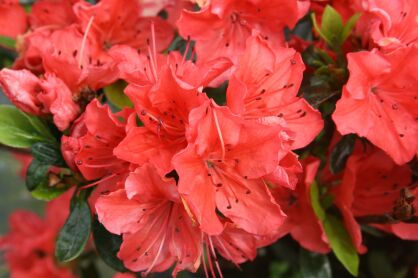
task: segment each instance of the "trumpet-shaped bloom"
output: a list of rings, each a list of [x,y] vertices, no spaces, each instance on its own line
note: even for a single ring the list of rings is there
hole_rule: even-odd
[[[287,216],[285,223],[282,229],[283,233],[288,233],[305,248],[313,252],[326,253],[330,251],[330,247],[320,220],[317,217],[312,207],[311,200],[311,186],[315,179],[319,167],[320,161],[315,159],[307,158],[309,159],[304,160],[304,172],[297,185],[295,190],[291,190],[283,187],[276,187],[273,191],[276,198]]]
[[[284,130],[279,126],[264,126],[255,122],[247,122],[235,115],[226,107],[219,107],[211,101],[208,101],[191,112],[189,118],[188,145],[186,149],[176,155],[173,160],[173,164],[180,177],[179,184],[179,192],[193,215],[199,223],[202,230],[210,235],[220,234],[223,230],[222,218],[227,217],[239,228],[251,233],[259,235],[267,235],[275,232],[283,222],[284,215],[261,178],[274,170],[278,163],[278,154],[281,148],[281,134]],[[223,215],[218,215],[217,210]]]
[[[239,0],[235,0],[221,1],[211,1],[208,5],[198,12],[184,11],[177,24],[181,35],[186,38],[189,37],[196,41],[196,52],[200,63],[205,61],[212,60],[219,57],[226,57],[231,59],[235,63],[245,48],[245,41],[254,33],[260,34],[271,42],[275,47],[284,44],[284,29],[286,26],[292,28],[295,24],[300,16],[298,2],[294,0],[263,0],[259,1],[247,0],[243,1]]]
[[[0,22],[0,35],[10,37],[15,38],[19,35],[24,33],[28,27],[26,14],[24,8],[20,5],[18,0],[0,0],[0,15],[1,13]]]
[[[375,51],[369,52],[360,52],[348,54],[350,77],[344,88],[342,97],[337,103],[336,109],[332,117],[337,127],[338,131],[342,134],[356,133],[360,136],[365,137],[388,154],[399,164],[403,164],[409,161],[416,155],[418,147],[418,93],[416,89],[418,85],[418,78],[414,71],[418,62],[418,47],[410,47],[408,48],[401,48],[389,54],[384,54]]]
[[[298,96],[298,92],[303,78],[304,65],[300,56],[296,51],[290,48],[281,48],[274,50],[264,41],[259,37],[252,37],[247,40],[246,48],[239,61],[237,70],[233,75],[230,81],[227,93],[227,103],[233,112],[243,115],[246,119],[257,119],[261,122],[268,124],[282,123],[283,119],[287,126],[293,133],[293,147],[294,149],[303,147],[310,143],[322,129],[323,125],[321,114],[310,106],[304,99]]]
[[[74,126],[70,136],[62,136],[62,153],[68,164],[74,169],[78,168],[85,178],[89,180],[93,180],[120,173],[127,171],[129,167],[129,163],[119,159],[113,154],[114,148],[124,139],[129,128],[134,126],[134,117],[128,117],[134,111],[127,109],[113,115],[108,106],[102,106],[96,99],[88,105],[84,114],[79,118]]]
[[[118,256],[124,263],[127,268],[133,271],[159,272],[168,269],[173,263],[177,261],[175,272],[185,269],[195,272],[200,263],[200,239],[201,235],[183,207],[176,189],[175,180],[170,178],[161,178],[150,164],[146,164],[130,174],[125,183],[125,188],[100,197],[96,204],[99,219],[110,232],[123,235],[123,241]]]
[[[377,148],[369,146],[365,152],[360,147],[348,160],[341,184],[335,188],[335,203],[340,209],[343,215],[345,224],[348,229],[355,244],[359,251],[363,251],[366,249],[362,245],[362,238],[359,224],[355,219],[355,217],[390,214],[394,211],[394,206],[396,201],[400,196],[401,190],[409,186],[411,182],[411,169],[406,165],[400,166],[394,163],[393,160],[382,151]],[[395,225],[395,229],[402,226],[408,224],[400,224],[400,226]],[[409,225],[410,228],[416,228],[416,225]]]
[[[135,0],[127,0],[123,1],[113,0],[104,0],[95,5],[82,1],[76,4],[74,7],[75,12],[82,26],[84,31],[91,38],[97,41],[104,48],[109,48],[115,45],[122,44],[146,51],[147,49],[147,40],[151,41],[151,24],[155,24],[155,38],[158,43],[159,50],[165,49],[172,40],[174,31],[170,24],[158,17],[142,17],[141,12],[142,8],[140,2]]]
[[[44,78],[40,79],[30,72],[26,70],[19,70],[19,71],[7,69],[0,70],[0,84],[3,88],[6,95],[12,103],[25,112],[31,114],[39,115],[52,114],[54,122],[60,130],[65,130],[78,115],[80,111],[79,105],[73,101],[73,94],[63,81],[53,74],[45,74]]]
[[[359,23],[359,29],[362,34],[364,41],[371,40],[371,44],[390,51],[403,46],[417,45],[418,41],[418,22],[416,19],[418,15],[418,2],[413,0],[396,0],[392,1],[380,0],[368,0],[363,2],[364,14]]]

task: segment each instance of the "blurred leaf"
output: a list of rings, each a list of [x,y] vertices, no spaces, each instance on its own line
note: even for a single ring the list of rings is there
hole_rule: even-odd
[[[328,239],[331,247],[334,253],[338,259],[353,276],[358,276],[359,261],[359,257],[355,248],[353,244],[350,236],[346,230],[343,223],[337,218],[332,215],[328,214],[323,222],[324,229]]]
[[[55,145],[50,144],[41,142],[38,142],[33,145],[31,149],[32,154],[35,159],[40,162],[44,164],[57,166],[61,167],[65,167],[67,165],[66,164],[62,156],[60,149]]]
[[[225,82],[220,85],[220,86],[216,88],[212,88],[208,87],[204,89],[204,91],[208,97],[212,99],[219,105],[225,105],[226,103],[226,92],[228,84],[229,83]]]
[[[133,105],[129,98],[124,93],[124,88],[126,87],[126,83],[124,83],[124,82],[120,80],[104,88],[104,91],[107,98],[113,105],[120,109],[122,109],[128,107],[132,108],[134,106]]]
[[[272,262],[270,265],[270,278],[279,278],[284,277],[287,272],[289,271],[290,267],[288,263],[282,261],[280,262]]]
[[[192,59],[191,55],[192,55],[195,43],[194,41],[190,41],[189,46],[190,47],[187,47],[188,43],[188,41],[184,39],[180,36],[176,36],[175,38],[170,45],[168,49],[168,51],[179,51],[183,56],[185,53],[187,49],[188,51],[186,54],[186,60],[188,60]]]
[[[78,264],[81,273],[81,277],[79,278],[100,278],[100,275],[94,261],[90,260],[86,262],[82,262]]]
[[[356,137],[353,133],[348,135],[342,137],[342,138],[335,146],[332,150],[330,156],[330,169],[333,174],[335,174],[341,172],[345,167],[347,160],[351,154],[354,148]]]
[[[301,272],[303,278],[331,278],[332,276],[330,263],[326,255],[310,252],[302,248],[301,248],[299,257]]]
[[[320,200],[320,196],[318,186],[318,184],[314,181],[311,186],[310,191],[311,201],[312,207],[315,213],[319,220],[324,221],[326,216],[326,214],[324,210],[321,205]]]
[[[372,277],[377,278],[391,278],[395,277],[395,272],[392,265],[390,260],[388,257],[385,253],[376,251],[370,250],[371,251],[368,255],[368,267]]]
[[[98,221],[97,217],[95,217],[93,223],[93,227],[92,229],[94,242],[98,253],[105,263],[114,269],[120,272],[123,272],[127,271],[122,262],[122,261],[118,259],[117,254],[120,248],[122,241],[122,236],[113,234],[107,231],[105,227]]]
[[[29,191],[33,191],[34,190],[43,183],[48,184],[48,179],[47,174],[49,170],[50,166],[43,163],[35,159],[34,159],[29,166],[26,175],[26,186]]]
[[[322,17],[321,30],[327,41],[332,47],[338,47],[342,45],[341,36],[344,27],[343,24],[343,20],[340,14],[331,6],[327,5],[324,10]]]
[[[76,200],[69,216],[64,226],[59,233],[56,243],[55,255],[59,262],[67,262],[75,259],[82,253],[90,235],[91,225],[91,216],[89,207],[85,199],[76,197]]]
[[[345,41],[351,33],[356,23],[360,16],[360,14],[356,14],[351,17],[344,26],[343,19],[339,12],[329,5],[327,5],[324,10],[322,16],[321,27],[316,20],[315,14],[312,14],[311,17],[314,27],[316,31],[320,36],[331,48],[336,49],[340,49]]]
[[[0,35],[0,45],[4,46],[8,48],[14,49],[16,44],[16,41],[12,38],[5,36]]]
[[[355,25],[361,16],[361,14],[359,13],[357,13],[350,17],[350,18],[346,23],[343,29],[341,36],[341,41],[343,42],[348,38],[352,31],[355,26]]]
[[[334,64],[335,62],[327,52],[319,48],[315,48],[315,50],[318,54],[319,56],[322,60],[323,61],[327,64]]]
[[[29,5],[33,4],[36,0],[19,0],[19,4],[24,5]]]
[[[317,21],[316,20],[315,14],[313,13],[312,12],[311,17],[315,31],[319,34],[322,39],[324,40],[329,44],[331,43],[326,36],[322,31]]]
[[[26,148],[31,147],[34,143],[43,141],[54,142],[55,140],[43,122],[39,119],[33,116],[28,115],[14,107],[9,105],[0,105],[0,143],[4,144],[11,147],[20,148]]]

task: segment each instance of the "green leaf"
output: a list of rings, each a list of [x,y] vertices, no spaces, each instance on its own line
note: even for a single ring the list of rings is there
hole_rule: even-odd
[[[361,14],[360,13],[356,13],[351,17],[350,18],[346,23],[341,34],[341,41],[344,42],[348,37],[351,33],[355,25],[361,16]]]
[[[310,252],[302,248],[300,249],[299,260],[301,273],[303,278],[331,278],[332,276],[330,263],[328,258],[326,255]]]
[[[324,209],[322,207],[320,202],[320,198],[319,189],[317,184],[315,180],[311,185],[310,191],[311,203],[313,209],[315,213],[319,220],[324,221],[326,217],[326,213]]]
[[[119,109],[124,109],[122,108],[128,107],[132,108],[134,106],[133,105],[129,98],[125,95],[123,91],[126,86],[126,83],[120,80],[113,84],[106,87],[104,89],[105,94],[108,100],[109,101],[115,106]]]
[[[61,230],[58,236],[56,243],[55,255],[57,259],[61,262],[66,262],[71,261],[75,259],[82,253],[90,235],[91,225],[91,216],[89,207],[86,201],[81,198],[77,198],[69,216],[64,226]]]
[[[33,116],[30,116],[19,110],[16,107],[8,105],[0,105],[0,143],[11,147],[20,148],[26,148],[31,147],[34,143],[43,141],[54,142],[56,141],[45,125],[41,120]]]
[[[98,221],[97,217],[95,217],[93,223],[93,227],[92,229],[94,242],[98,253],[105,263],[114,269],[120,272],[125,272],[128,270],[124,266],[121,260],[117,257],[117,252],[119,251],[122,241],[122,237],[118,235],[113,234],[107,231],[105,227]]]
[[[19,4],[24,5],[31,5],[36,1],[34,0],[19,0]]]
[[[39,142],[33,145],[31,149],[33,157],[37,160],[45,164],[57,166],[61,167],[65,167],[67,165],[66,164],[63,158],[60,150],[58,146],[47,143]]]
[[[323,34],[329,42],[330,46],[334,47],[338,47],[342,45],[341,36],[344,27],[343,20],[340,14],[331,6],[327,5],[324,10],[322,18],[321,30]]]
[[[278,261],[270,264],[270,273],[269,277],[272,278],[276,278],[285,277],[284,275],[289,271],[290,267],[290,266],[287,262],[283,261]]]
[[[8,48],[15,49],[16,41],[12,38],[5,36],[0,35],[0,45],[2,45]]]
[[[47,174],[50,167],[50,165],[46,165],[38,160],[34,159],[29,166],[26,175],[26,186],[29,191],[32,191],[42,184],[48,184],[48,179]]]
[[[204,91],[208,97],[212,99],[219,105],[225,105],[226,101],[226,91],[228,84],[227,82],[223,82],[219,87],[215,88],[208,87],[204,89]]]
[[[350,273],[354,276],[358,276],[359,261],[359,257],[357,253],[356,249],[353,244],[350,236],[346,230],[343,223],[337,218],[332,215],[328,214],[323,222],[324,229],[328,239],[331,247],[334,253],[338,259]]]
[[[320,36],[323,39],[329,44],[331,44],[331,41],[329,41],[325,34],[322,31],[317,21],[316,20],[315,14],[313,13],[312,12],[311,17],[313,24],[313,26],[315,30]]]
[[[48,184],[48,180],[45,182],[43,182],[37,185],[37,187],[32,191],[31,192],[32,197],[39,200],[44,201],[50,201],[58,197],[64,193],[69,189],[70,185],[62,186],[56,186],[50,187]]]
[[[330,156],[330,169],[333,174],[335,174],[341,172],[345,167],[347,160],[351,154],[354,148],[356,137],[353,133],[349,135],[343,136],[342,138],[335,146],[332,150]]]

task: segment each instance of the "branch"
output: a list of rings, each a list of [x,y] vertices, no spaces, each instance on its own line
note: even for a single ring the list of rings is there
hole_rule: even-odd
[[[391,214],[387,214],[383,215],[369,215],[355,218],[359,223],[366,224],[388,224],[407,223],[414,223],[418,224],[418,216],[413,216],[407,220],[402,221],[394,218]]]

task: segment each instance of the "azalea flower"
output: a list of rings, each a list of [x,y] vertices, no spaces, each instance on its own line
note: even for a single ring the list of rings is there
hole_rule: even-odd
[[[304,172],[301,176],[295,190],[291,190],[281,186],[276,187],[273,191],[273,194],[287,216],[286,220],[282,228],[282,233],[285,234],[289,233],[303,247],[313,252],[324,253],[330,252],[330,246],[321,222],[317,217],[312,207],[311,200],[311,186],[314,181],[320,164],[319,160],[312,158],[303,159],[304,168]]]
[[[18,0],[0,0],[0,15],[1,13],[0,22],[0,35],[15,39],[18,35],[22,34],[27,30],[28,26],[26,15],[24,8],[20,5]]]
[[[418,43],[418,23],[416,19],[418,15],[418,3],[413,0],[395,0],[390,2],[382,0],[368,0],[363,2],[363,6],[364,14],[358,24],[358,28],[361,33],[364,41],[381,48],[390,51],[394,50],[400,47],[415,45]]]
[[[411,169],[406,165],[400,166],[394,163],[393,160],[382,151],[375,147],[369,145],[365,151],[361,146],[357,146],[354,154],[348,159],[346,168],[340,185],[333,190],[335,197],[335,203],[339,208],[342,213],[346,227],[350,233],[353,241],[360,252],[364,252],[366,250],[362,243],[362,238],[360,225],[355,218],[368,216],[379,215],[383,216],[393,214],[395,202],[399,199],[401,190],[408,188],[411,184]],[[409,224],[402,223],[386,226],[386,230],[390,231],[404,238],[416,239],[416,224]]]
[[[79,106],[73,101],[73,97],[71,92],[61,79],[57,78],[54,74],[45,74],[44,79],[40,79],[27,70],[16,71],[7,69],[0,70],[0,84],[8,98],[18,107],[26,113],[37,115],[53,114],[55,123],[59,129],[64,130],[68,127],[71,122],[76,118],[80,111]]]
[[[271,239],[263,237],[258,237],[235,227],[229,223],[224,223],[225,229],[221,235],[211,236],[202,232],[195,223],[177,191],[176,183],[173,178],[160,177],[152,164],[145,164],[130,174],[125,183],[125,188],[113,192],[108,195],[100,196],[96,204],[96,209],[100,220],[110,232],[123,235],[123,241],[118,256],[127,268],[135,272],[142,271],[144,275],[153,272],[160,272],[166,270],[176,263],[173,272],[173,276],[186,269],[195,273],[202,263],[207,276],[211,273],[214,277],[216,271],[222,275],[218,264],[216,251],[224,257],[236,264],[255,258],[257,248],[272,243]],[[204,260],[204,253],[209,262]]]
[[[277,123],[285,123],[289,130],[293,132],[293,149],[301,148],[307,145],[316,137],[323,127],[323,122],[320,113],[309,105],[306,100],[298,96],[298,92],[302,81],[303,73],[305,67],[299,53],[290,48],[283,48],[273,49],[269,47],[268,43],[259,37],[250,37],[247,41],[246,48],[239,60],[238,67],[230,81],[227,93],[227,104],[234,113],[242,114],[244,118],[257,120],[268,125],[273,125]]]
[[[415,45],[407,48],[401,48],[391,53],[385,54],[378,51],[352,53],[348,54],[348,66],[350,73],[348,83],[344,86],[342,98],[337,103],[336,109],[332,117],[340,134],[356,133],[360,136],[365,137],[392,157],[397,164],[403,164],[409,161],[416,155],[418,147],[418,112],[416,108],[418,103],[418,93],[416,89],[418,81],[415,71],[415,66],[418,61],[418,49]]]
[[[139,117],[145,126],[133,128],[115,150],[116,157],[140,165],[149,162],[154,163],[161,176],[173,170],[171,160],[175,154],[186,147],[186,130],[189,124],[189,114],[191,110],[199,106],[209,98],[202,92],[202,88],[227,69],[230,65],[229,60],[219,59],[209,64],[205,67],[197,67],[191,61],[187,61],[176,53],[171,53],[166,59],[165,63],[156,56],[150,60],[147,67],[142,70],[134,65],[124,66],[125,76],[136,83],[129,85],[125,91],[132,101]],[[132,79],[128,76],[135,76],[135,72],[141,77]],[[137,56],[134,62],[144,60]]]
[[[74,5],[74,10],[79,20],[84,32],[90,37],[95,40],[104,48],[108,49],[115,45],[121,44],[130,46],[145,51],[147,47],[146,41],[151,39],[151,24],[155,25],[155,37],[159,51],[165,49],[172,40],[174,31],[169,23],[156,16],[150,17],[144,17],[140,16],[142,8],[140,1],[134,0],[123,1],[111,0],[104,0],[95,5],[82,1]]]
[[[264,126],[255,122],[248,122],[237,116],[233,115],[228,108],[218,106],[211,101],[207,101],[191,112],[189,117],[188,146],[173,158],[173,165],[179,176],[179,193],[198,222],[202,230],[210,235],[220,234],[224,228],[221,221],[222,217],[227,217],[239,228],[258,235],[266,235],[270,233],[274,233],[283,222],[285,217],[279,206],[272,197],[264,181],[260,178],[274,171],[278,162],[278,155],[282,140],[281,135],[284,131],[281,126]],[[222,213],[221,217],[217,214],[216,209]]]
[[[69,213],[69,204],[73,191],[71,190],[53,201],[49,202],[46,208],[46,215],[44,220],[34,213],[29,211],[16,211],[10,216],[9,221],[10,229],[9,233],[0,238],[0,250],[5,253],[5,261],[9,268],[10,272],[12,278],[34,277],[69,278],[77,277],[72,273],[70,269],[63,266],[59,266],[55,261],[54,257],[55,241],[59,231],[63,225]]]
[[[65,27],[70,25],[76,21],[76,17],[73,11],[73,4],[80,0],[38,0],[33,4],[29,18],[29,22],[32,29],[36,29],[42,27],[47,27],[54,28]]]
[[[114,114],[110,111],[109,107],[101,105],[97,100],[93,100],[87,107],[85,112],[77,119],[72,128],[70,136],[63,136],[61,140],[61,151],[65,160],[71,169],[75,172],[80,171],[84,178],[89,181],[96,181],[83,186],[83,188],[97,186],[89,199],[92,208],[94,209],[95,202],[100,195],[105,195],[118,189],[122,188],[131,166],[128,162],[118,159],[113,153],[115,148],[125,137],[128,131],[136,125],[135,120],[135,115],[131,109],[125,109],[122,111]]]
[[[284,27],[292,28],[296,23],[300,16],[298,1],[294,0],[255,1],[251,0],[240,1],[236,0],[226,1],[213,0],[207,5],[199,11],[195,12],[189,11],[184,11],[177,24],[180,34],[185,38],[189,37],[196,41],[196,51],[199,63],[214,59],[220,57],[225,57],[230,58],[235,64],[240,54],[244,51],[247,38],[255,33],[259,34],[271,43],[275,47],[283,45],[285,40],[284,35]]]

